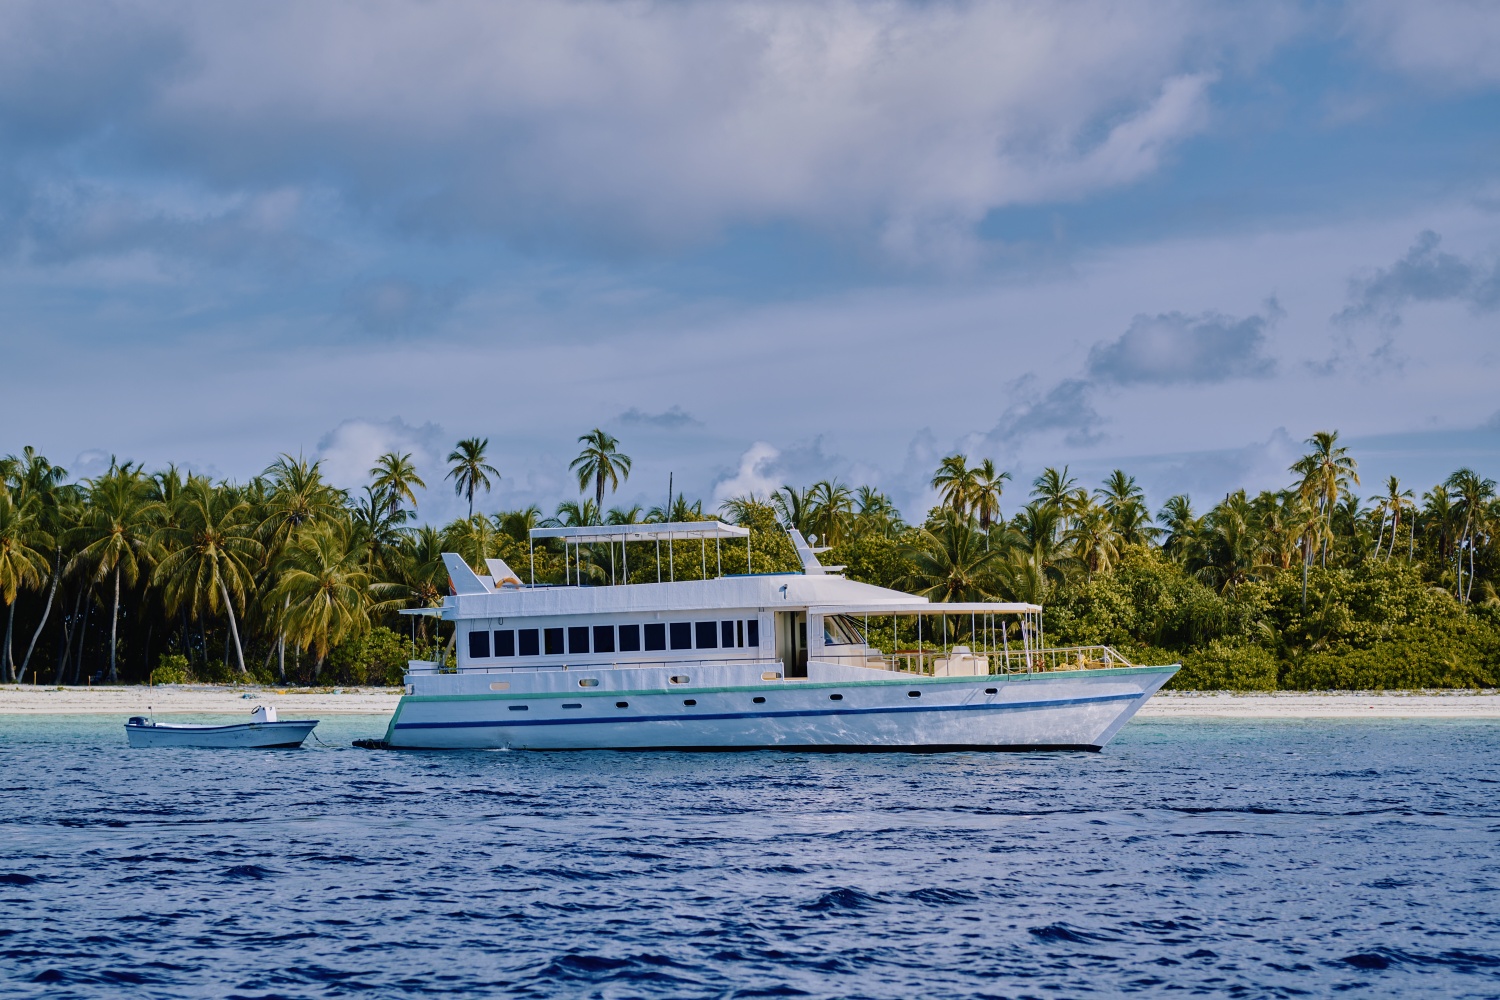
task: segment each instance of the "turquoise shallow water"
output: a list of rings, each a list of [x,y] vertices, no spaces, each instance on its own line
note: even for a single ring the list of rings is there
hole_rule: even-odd
[[[382,734],[384,718],[328,718],[316,734],[336,747],[283,751],[127,750],[119,718],[0,718],[0,993],[11,997],[289,997],[434,995],[552,997],[1065,997],[1171,993],[1238,996],[1500,996],[1500,725],[1493,722],[1135,722],[1102,754],[900,756],[539,754],[497,752],[383,753],[348,748],[350,738]]]

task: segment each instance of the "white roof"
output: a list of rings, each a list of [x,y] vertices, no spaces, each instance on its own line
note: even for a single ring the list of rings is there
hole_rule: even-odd
[[[673,522],[625,525],[594,525],[530,529],[531,538],[561,538],[574,543],[586,544],[614,542],[736,538],[748,538],[750,529],[713,520],[697,522]]]
[[[497,618],[544,616],[551,617],[597,614],[636,614],[656,612],[709,612],[739,609],[772,610],[808,610],[816,614],[969,613],[1020,613],[1041,610],[1032,604],[935,604],[905,593],[830,575],[821,576],[786,573],[719,577],[711,580],[593,586],[569,586],[505,588],[492,592],[468,592],[445,598],[443,616],[448,619]]]
[[[845,615],[876,614],[880,615],[930,613],[975,614],[1011,614],[1034,613],[1042,611],[1040,606],[1026,603],[968,602],[931,602],[924,599],[908,597],[906,601],[872,604],[867,607],[851,605],[813,606],[808,608],[809,613],[827,615]]]

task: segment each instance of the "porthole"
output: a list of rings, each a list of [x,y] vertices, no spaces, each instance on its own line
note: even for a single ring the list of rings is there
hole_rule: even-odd
[[[755,704],[761,704],[765,703],[766,699],[760,696],[758,696],[752,699]]]
[[[774,671],[767,671],[762,673],[762,680],[769,681],[778,680],[782,678],[782,673]]]
[[[907,693],[908,697],[913,698],[920,698],[922,694],[920,691],[908,691]]]
[[[596,687],[599,685],[599,680],[592,678],[583,678],[578,681],[578,685],[585,688]]]
[[[984,693],[992,695],[997,693],[997,688],[986,688]]]
[[[691,677],[684,675],[674,675],[669,678],[670,683],[680,685],[689,683]]]
[[[622,709],[628,708],[630,704],[626,701],[620,701],[616,703],[616,707]]]
[[[491,682],[488,688],[492,691],[504,691],[510,689],[510,683],[502,681],[500,682]]]
[[[565,703],[561,705],[561,709],[582,709],[582,703]]]
[[[697,701],[694,699],[685,699],[683,703],[685,706],[692,707],[697,705]]]
[[[835,701],[839,701],[843,700],[843,695],[839,693],[834,693],[829,696],[831,700]]]
[[[529,710],[529,706],[525,705],[512,705],[507,707],[509,711],[525,711]]]

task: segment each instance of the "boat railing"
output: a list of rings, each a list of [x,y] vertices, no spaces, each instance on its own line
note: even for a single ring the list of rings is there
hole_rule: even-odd
[[[1131,662],[1112,647],[1103,645],[1064,647],[1026,650],[1022,649],[975,651],[959,644],[944,650],[915,649],[886,652],[860,647],[858,652],[841,652],[827,647],[819,660],[931,676],[976,676],[1101,669],[1134,666]]]

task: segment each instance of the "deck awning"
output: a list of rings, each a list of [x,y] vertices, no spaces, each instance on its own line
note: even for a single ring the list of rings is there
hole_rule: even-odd
[[[636,542],[748,538],[750,529],[713,520],[697,522],[675,522],[623,525],[594,525],[530,529],[531,539],[554,538],[563,539],[572,544],[603,544],[611,542]]]
[[[889,603],[875,602],[864,604],[810,606],[807,613],[828,616],[840,615],[853,616],[868,615],[872,616],[934,614],[1036,614],[1043,610],[1041,606],[1027,603],[977,602],[954,602],[950,603],[921,601],[898,602],[894,601]]]

